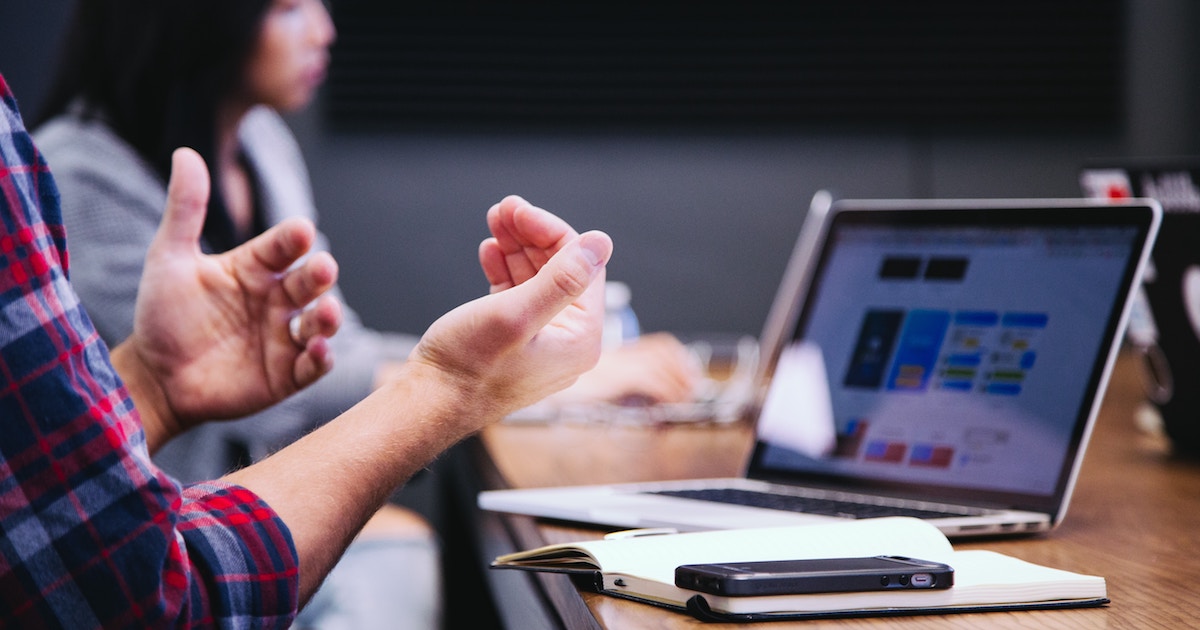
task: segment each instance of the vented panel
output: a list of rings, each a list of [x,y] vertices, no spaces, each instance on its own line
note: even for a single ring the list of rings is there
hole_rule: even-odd
[[[334,125],[346,127],[412,126],[433,123],[597,126],[630,125],[804,125],[834,123],[919,126],[1100,125],[1118,122],[1121,113],[1122,5],[1120,0],[1006,0],[1002,2],[907,0],[780,0],[776,2],[477,2],[433,1],[419,5],[395,0],[343,0],[332,5],[340,36],[335,46],[325,111]]]

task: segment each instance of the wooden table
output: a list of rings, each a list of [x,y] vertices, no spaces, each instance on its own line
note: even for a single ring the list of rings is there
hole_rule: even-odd
[[[1003,628],[1052,627],[1174,628],[1200,627],[1200,463],[1174,458],[1164,437],[1139,427],[1134,416],[1143,399],[1140,378],[1131,356],[1122,356],[1116,367],[1065,522],[1053,532],[1019,539],[956,540],[956,548],[990,549],[1049,566],[1106,577],[1111,605],[1100,609],[1087,609],[768,623],[769,629],[857,626],[920,628],[979,626]],[[751,430],[747,425],[650,427],[638,426],[565,424],[532,426],[500,425],[487,429],[475,443],[475,461],[482,487],[520,487],[728,475],[737,473],[751,445]],[[707,624],[678,613],[589,591],[563,575],[490,570],[487,577],[500,618],[511,628],[737,628],[745,624]],[[556,542],[600,537],[605,530],[478,511],[481,567],[500,553]]]

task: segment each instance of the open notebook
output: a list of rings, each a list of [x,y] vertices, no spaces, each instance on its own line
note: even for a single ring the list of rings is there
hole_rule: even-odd
[[[1162,216],[1154,200],[1132,200],[1119,204],[1074,200],[842,200],[828,204],[821,194],[813,202],[761,337],[763,356],[761,399],[754,405],[757,443],[743,478],[487,491],[477,498],[481,508],[620,527],[673,527],[682,531],[811,523],[829,519],[903,515],[928,519],[950,537],[1049,530],[1062,520],[1119,345],[1132,297]]]
[[[894,517],[835,522],[817,526],[755,528],[684,533],[670,535],[622,537],[556,544],[497,557],[491,567],[567,573],[590,577],[599,592],[688,612],[706,621],[743,621],[907,614],[975,612],[1100,606],[1108,603],[1106,580],[1102,577],[1079,574],[1029,563],[1010,556],[983,550],[954,551],[948,539],[928,522],[919,519]],[[909,589],[889,588],[851,592],[756,596],[726,596],[701,593],[676,585],[676,566],[695,563],[740,563],[758,560],[872,556],[899,555],[945,563],[954,568],[952,589]]]

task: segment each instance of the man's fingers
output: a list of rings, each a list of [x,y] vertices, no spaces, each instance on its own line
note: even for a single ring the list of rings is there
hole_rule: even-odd
[[[189,247],[196,248],[203,228],[210,191],[209,171],[200,155],[190,148],[179,148],[172,154],[172,166],[167,194],[167,201],[162,220],[155,240],[170,247]]]
[[[343,320],[343,315],[339,301],[330,296],[324,296],[310,307],[296,314],[286,322],[286,334],[300,350],[295,360],[293,371],[294,383],[297,389],[305,387],[318,379],[332,369],[334,356],[329,340],[338,330]]]
[[[311,306],[293,315],[287,322],[287,333],[294,343],[301,347],[306,347],[311,339],[318,337],[332,337],[340,327],[343,320],[343,315],[340,303],[331,296],[323,296]]]
[[[603,287],[597,285],[596,280],[600,277],[612,253],[613,244],[610,237],[603,232],[593,231],[576,238],[561,249],[541,268],[536,276],[508,291],[502,292],[498,296],[519,303],[513,305],[513,312],[522,313],[523,325],[531,327],[530,332],[539,330],[549,323],[557,314],[574,302],[589,297],[587,308],[596,312],[598,322],[603,310]],[[592,289],[590,296],[585,295]]]
[[[491,207],[487,214],[487,223],[490,231],[508,254],[531,246],[544,249],[556,245],[560,246],[578,234],[567,222],[552,213],[532,205],[524,199],[515,195],[510,195]]]
[[[509,204],[502,203],[500,207],[500,217],[510,235],[523,247],[553,253],[579,234],[565,220],[550,212],[530,204],[518,197]]]
[[[332,369],[334,362],[333,353],[327,338],[321,337],[315,337],[307,342],[306,347],[297,358],[294,369],[293,376],[297,389],[301,389],[313,383]]]
[[[498,250],[499,256],[492,252],[488,252],[489,259],[481,259],[492,287],[519,284],[533,277],[549,258],[579,234],[570,225],[559,217],[545,210],[532,205],[518,196],[508,196],[489,210],[487,220],[492,236],[488,247]],[[495,264],[496,272],[487,268],[490,264]],[[498,282],[494,281],[503,276],[508,276]]]
[[[338,266],[331,254],[322,251],[314,254],[301,265],[286,274],[283,279],[283,289],[294,307],[299,308],[306,305],[322,295],[334,285],[338,276]]]
[[[492,293],[510,288],[515,284],[506,262],[504,254],[500,249],[495,237],[482,241],[479,248],[479,258],[481,267],[488,282]]]
[[[284,271],[309,251],[315,240],[315,228],[310,221],[302,219],[288,219],[274,226],[247,242],[251,256],[260,264],[272,271]]]

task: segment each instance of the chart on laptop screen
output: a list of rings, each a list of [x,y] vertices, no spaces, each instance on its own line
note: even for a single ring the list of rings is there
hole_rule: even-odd
[[[806,453],[777,441],[765,445],[762,463],[775,468],[902,481],[912,481],[1035,494],[1053,493],[1095,364],[1104,358],[1104,330],[1119,290],[1137,230],[1106,227],[888,227],[847,225],[836,229],[792,345],[818,346],[828,382],[835,437],[822,454]],[[775,375],[771,388],[790,387],[786,370]],[[1027,461],[1030,465],[1014,468],[1012,461]]]

